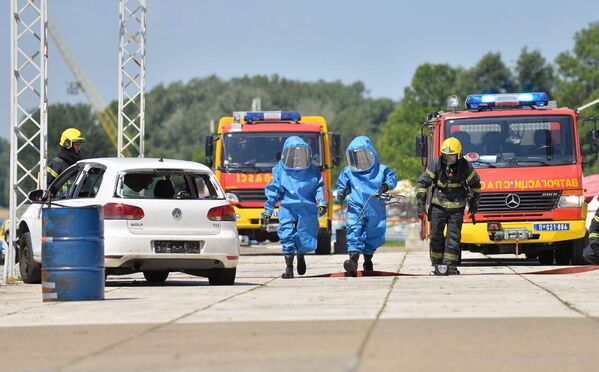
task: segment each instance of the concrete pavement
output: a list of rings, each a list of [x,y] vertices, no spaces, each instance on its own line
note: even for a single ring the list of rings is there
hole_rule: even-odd
[[[329,371],[378,370],[527,370],[559,371],[570,370],[594,370],[599,358],[593,347],[599,340],[599,292],[597,286],[599,271],[567,275],[531,275],[523,274],[545,268],[524,260],[511,260],[506,267],[477,254],[466,254],[460,277],[429,277],[428,252],[387,249],[385,253],[376,254],[374,262],[377,270],[423,275],[349,278],[316,278],[280,279],[283,263],[279,255],[260,255],[242,256],[236,285],[231,287],[209,287],[206,279],[173,273],[164,285],[150,285],[139,275],[109,278],[104,302],[42,303],[40,285],[14,285],[0,287],[0,353],[3,357],[0,370],[126,370],[134,369],[215,370],[324,370]],[[339,271],[345,256],[308,256],[308,276]]]

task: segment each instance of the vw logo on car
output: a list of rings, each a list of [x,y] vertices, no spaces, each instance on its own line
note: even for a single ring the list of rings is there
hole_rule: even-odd
[[[507,207],[511,209],[514,209],[520,206],[521,201],[519,196],[516,194],[508,194],[505,200]]]
[[[172,211],[172,215],[174,219],[178,220],[181,219],[182,213],[181,209],[177,208],[174,208]]]

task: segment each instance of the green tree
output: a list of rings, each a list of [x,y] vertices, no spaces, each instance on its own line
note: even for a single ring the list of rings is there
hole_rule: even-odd
[[[459,77],[458,84],[460,95],[466,95],[472,93],[498,93],[513,92],[515,89],[512,73],[502,60],[500,53],[486,53],[472,69],[465,70]]]
[[[554,87],[554,75],[553,66],[548,64],[546,60],[538,50],[529,51],[525,46],[521,52],[515,67],[515,75],[517,86],[517,90],[521,92],[544,91],[551,95]]]

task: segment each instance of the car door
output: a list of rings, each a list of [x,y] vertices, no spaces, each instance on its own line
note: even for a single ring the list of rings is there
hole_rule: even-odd
[[[84,168],[83,165],[76,164],[66,170],[49,186],[48,191],[49,199],[50,203],[57,206],[62,205],[66,205],[71,198],[75,190],[77,184],[77,180],[80,178]],[[22,219],[27,221],[31,236],[33,248],[34,259],[41,263],[41,247],[42,225],[41,221],[42,217],[41,210],[44,204],[33,204],[24,215]]]

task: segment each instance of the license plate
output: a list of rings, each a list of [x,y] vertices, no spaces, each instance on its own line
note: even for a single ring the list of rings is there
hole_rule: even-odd
[[[568,223],[546,223],[542,224],[534,224],[534,230],[537,231],[566,231],[570,230],[570,224]]]
[[[154,241],[153,244],[155,253],[189,253],[191,254],[196,253],[200,253],[201,249],[201,242],[197,241]]]

